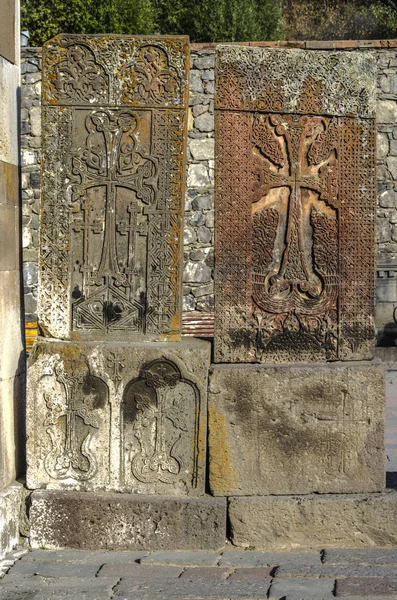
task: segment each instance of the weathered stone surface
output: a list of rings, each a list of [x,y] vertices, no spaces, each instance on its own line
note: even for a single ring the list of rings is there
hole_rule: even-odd
[[[323,563],[331,565],[348,564],[371,565],[393,565],[397,566],[397,549],[369,548],[371,549],[355,549],[354,552],[349,549],[325,549],[323,556]]]
[[[364,577],[362,578],[347,578],[343,580],[338,580],[336,584],[336,596],[340,597],[353,596],[379,596],[396,597],[397,593],[397,578],[378,578]]]
[[[248,568],[271,567],[273,568],[282,565],[291,565],[297,568],[302,566],[309,567],[321,566],[321,557],[319,552],[261,552],[248,550],[241,551],[237,551],[224,552],[219,563],[220,566],[233,566],[239,568]]]
[[[370,359],[373,355],[374,338],[373,317],[375,242],[375,65],[372,57],[363,54],[219,46],[217,51],[216,138],[217,174],[215,308],[215,362],[296,362]]]
[[[392,577],[396,575],[396,565],[364,565],[360,564],[338,565],[322,564],[315,566],[292,566],[288,565],[278,567],[276,573],[278,577],[328,577],[332,578],[355,577]]]
[[[312,579],[306,579],[293,578],[289,579],[277,579],[273,580],[268,596],[269,600],[303,600],[331,600],[334,596],[333,592],[335,585],[335,580],[330,578]]]
[[[27,405],[27,485],[32,489],[47,487],[54,489],[109,490],[140,493],[189,494],[203,494],[206,445],[206,393],[210,348],[209,343],[190,338],[178,343],[121,343],[68,342],[38,338],[30,359]]]
[[[273,550],[308,549],[339,548],[392,547],[397,545],[397,492],[387,492],[382,494],[360,495],[320,495],[272,497],[237,497],[229,499],[229,516],[231,539],[235,546],[254,546],[258,549]]]
[[[182,212],[184,189],[185,128],[187,119],[188,65],[188,41],[186,37],[141,38],[130,36],[88,36],[62,35],[47,43],[43,52],[43,199],[41,209],[41,245],[40,266],[41,278],[38,307],[39,319],[46,335],[57,338],[92,339],[104,338],[134,340],[174,336],[180,332],[180,303]]]
[[[32,493],[32,505],[30,510],[31,528],[31,543],[34,548],[42,547],[53,548],[59,547],[88,549],[129,550],[218,550],[224,545],[226,537],[226,499],[208,497],[202,498],[186,498],[117,494],[108,494],[38,490]]]
[[[190,141],[189,146],[190,151],[194,160],[209,160],[214,159],[214,138],[205,138],[203,139],[194,139]]]
[[[271,577],[266,579],[238,580],[225,579],[225,580],[212,578],[200,580],[196,579],[193,581],[186,578],[182,578],[175,580],[168,580],[161,582],[155,580],[142,583],[127,579],[120,582],[115,589],[115,598],[121,598],[124,600],[165,600],[186,599],[190,598],[201,599],[207,598],[211,600],[238,599],[252,600],[256,599],[261,600],[265,600],[271,583]]]
[[[214,365],[210,376],[209,395],[209,482],[212,493],[216,495],[245,495],[370,492],[383,490],[385,482],[384,419],[385,391],[383,368],[378,361],[371,363],[336,363],[328,365],[296,366],[236,365]]]
[[[193,567],[208,567],[210,566],[215,567],[218,563],[220,559],[220,555],[215,554],[191,552],[155,552],[139,560],[140,564],[147,565],[177,565]]]
[[[97,574],[97,577],[121,577],[135,580],[156,579],[161,580],[178,578],[182,573],[184,569],[183,565],[179,567],[173,566],[156,566],[155,568],[151,566],[141,565],[134,563],[130,564],[126,563],[120,564],[117,561],[104,564]]]
[[[21,484],[15,482],[2,491],[0,491],[0,559],[2,559],[6,553],[10,552],[19,542],[19,528],[20,514],[23,495],[23,489]]]

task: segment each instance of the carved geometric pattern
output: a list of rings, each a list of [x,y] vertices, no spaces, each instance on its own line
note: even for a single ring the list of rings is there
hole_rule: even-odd
[[[224,46],[218,47],[217,62],[217,84],[215,107],[220,110],[241,110],[298,114],[373,117],[376,107],[375,89],[373,82],[376,77],[376,66],[370,53],[354,53],[269,49],[253,47]]]
[[[373,69],[371,59],[364,60],[367,71],[356,77],[355,57],[348,58],[330,53],[318,53],[318,65],[310,53],[276,50],[274,66],[268,50],[220,47],[217,58],[216,143],[217,166],[216,195],[215,357],[217,362],[298,362],[368,358],[372,357],[373,331],[374,214],[375,208],[374,171],[374,124],[372,103],[373,85],[368,81]],[[336,90],[349,90],[345,104],[337,103]],[[351,110],[371,118],[351,116]],[[337,77],[328,90],[327,83]]]
[[[123,36],[86,36],[62,35],[48,42],[44,50],[43,85],[44,125],[42,228],[40,271],[39,317],[43,333],[54,337],[78,339],[151,339],[178,334],[180,330],[180,260],[187,95],[187,38],[139,38]]]

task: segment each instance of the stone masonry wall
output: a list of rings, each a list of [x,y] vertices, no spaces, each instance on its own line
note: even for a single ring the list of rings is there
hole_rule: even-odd
[[[213,311],[213,289],[214,173],[214,64],[215,54],[214,45],[203,46],[193,45],[191,55],[191,71],[185,216],[184,289],[183,308],[185,312],[196,311],[208,313]],[[378,297],[377,322],[378,328],[392,321],[393,309],[397,304],[397,49],[392,41],[389,48],[382,47],[387,43],[380,42],[377,48],[375,43],[363,43],[361,47],[363,51],[375,52],[378,60],[378,164],[378,197],[379,203],[377,219],[378,273]],[[40,118],[41,58],[41,48],[23,48],[22,53],[22,98],[21,107],[22,187],[23,209],[23,250],[26,321],[35,323],[36,317],[38,241],[40,190],[41,126]],[[321,49],[333,49],[335,44],[326,42],[321,44]],[[347,42],[341,48],[357,48],[359,43]]]

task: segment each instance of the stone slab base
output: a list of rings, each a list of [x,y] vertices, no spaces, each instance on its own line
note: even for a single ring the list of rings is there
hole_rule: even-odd
[[[211,369],[208,400],[209,412],[209,479],[211,492],[215,495],[231,496],[326,493],[362,493],[382,491],[385,485],[384,417],[385,405],[385,388],[383,368],[378,361],[368,362],[323,364],[296,366],[240,365],[214,365]]]
[[[226,538],[226,499],[209,497],[199,498],[181,498],[158,496],[146,496],[123,494],[109,494],[39,490],[32,493],[30,514],[31,534],[30,542],[33,548],[70,548],[94,550],[217,550],[224,546]]]
[[[135,343],[107,342],[68,342],[38,337],[29,362],[27,400],[27,486],[31,489],[43,488],[82,491],[113,491],[125,493],[172,495],[203,495],[205,491],[206,437],[207,425],[207,385],[210,362],[210,343],[201,340],[187,339],[181,342]]]
[[[4,490],[0,492],[0,560],[17,545],[19,541],[19,524],[21,509],[21,505],[23,497],[23,486],[16,482],[9,486]]]
[[[252,546],[259,550],[264,549],[271,551],[300,549],[305,550],[338,547],[354,548],[377,547],[397,547],[397,491],[388,491],[381,494],[284,496],[274,497],[235,497],[229,499],[229,527],[232,544],[241,547]]]

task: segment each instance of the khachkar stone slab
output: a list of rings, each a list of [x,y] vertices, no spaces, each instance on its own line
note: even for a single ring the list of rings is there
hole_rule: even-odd
[[[244,495],[331,493],[356,493],[381,491],[385,485],[384,412],[385,398],[383,366],[378,362],[352,362],[304,366],[228,365],[214,365],[210,376],[208,406],[209,412],[209,481],[211,492],[215,495],[233,496]]]
[[[39,321],[45,336],[66,339],[171,339],[180,333],[182,211],[184,192],[185,139],[188,86],[188,37],[153,37],[62,35],[47,43],[43,51],[43,185],[41,216]]]
[[[224,546],[226,539],[226,498],[179,498],[122,494],[109,494],[39,490],[32,493],[30,513],[31,533],[30,542],[33,548],[74,548],[90,550],[218,550]]]
[[[27,486],[31,489],[41,488],[87,490],[106,490],[148,494],[183,495],[204,495],[206,450],[207,381],[210,356],[210,343],[192,339],[180,342],[115,343],[71,342],[38,338],[30,358],[27,405]]]
[[[217,51],[216,136],[216,191],[215,362],[297,362],[371,359],[373,355],[373,312],[375,257],[375,62],[370,54],[289,50],[220,46]]]
[[[228,514],[230,537],[233,544],[237,546],[253,546],[270,551],[300,549],[349,548],[397,547],[397,494],[394,490],[380,494],[360,495],[352,494],[264,497],[247,497],[229,498]]]

